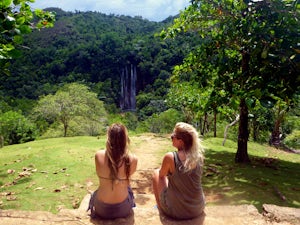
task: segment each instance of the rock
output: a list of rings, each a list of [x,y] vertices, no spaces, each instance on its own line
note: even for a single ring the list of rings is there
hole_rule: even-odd
[[[300,224],[300,209],[263,204],[264,213],[260,214],[256,208],[252,205],[241,205],[231,206],[227,205],[217,206],[208,206],[205,208],[205,212],[202,216],[189,220],[175,220],[164,215],[155,206],[155,201],[153,195],[146,195],[140,194],[136,195],[136,199],[137,207],[134,208],[130,216],[113,220],[91,219],[87,211],[90,195],[88,193],[83,199],[78,209],[63,209],[57,214],[53,214],[49,212],[37,211],[36,212],[30,211],[0,210],[0,224],[11,225],[21,224],[22,225],[78,225],[82,224],[89,225],[152,225],[234,225],[293,225]]]
[[[126,218],[121,218],[113,220],[91,219],[85,209],[85,205],[87,198],[85,198],[79,209],[74,210],[66,209],[61,210],[58,214],[53,214],[49,212],[32,212],[22,211],[4,210],[0,211],[0,216],[1,224],[10,225],[20,224],[23,225],[35,225],[39,224],[46,225],[72,225],[83,224],[87,225],[91,224],[98,225],[135,225],[133,224],[142,225],[206,225],[251,225],[255,224],[260,225],[294,225],[293,223],[270,221],[264,219],[263,215],[259,214],[256,208],[251,205],[227,206],[212,206],[206,207],[205,212],[202,216],[189,220],[174,220],[160,213],[156,207],[148,207],[138,206],[134,208],[131,215]]]
[[[300,209],[298,208],[283,207],[275,205],[267,204],[263,204],[263,215],[271,221],[280,222],[288,222],[291,224],[300,224]]]

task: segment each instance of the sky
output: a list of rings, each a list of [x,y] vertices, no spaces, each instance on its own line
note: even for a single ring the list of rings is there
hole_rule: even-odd
[[[70,11],[74,12],[75,10],[82,11],[93,11],[100,12],[106,14],[110,14],[132,16],[140,16],[151,21],[155,21],[159,22],[165,19],[169,16],[173,16],[177,14],[182,10],[189,5],[189,0],[35,0],[35,3],[31,4],[32,8],[35,9],[37,8],[42,9],[49,7],[56,7],[60,8],[65,11]]]

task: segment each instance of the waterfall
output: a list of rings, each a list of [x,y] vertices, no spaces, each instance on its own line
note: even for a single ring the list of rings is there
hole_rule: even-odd
[[[121,72],[121,98],[120,105],[122,110],[127,111],[135,111],[136,109],[136,87],[137,71],[136,66],[132,64],[131,64],[124,67]]]

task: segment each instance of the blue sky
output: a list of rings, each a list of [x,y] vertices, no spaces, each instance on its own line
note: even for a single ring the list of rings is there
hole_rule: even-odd
[[[35,3],[31,4],[33,9],[38,8],[43,9],[49,7],[57,7],[62,9],[66,11],[73,11],[77,10],[82,11],[95,11],[107,14],[123,15],[134,16],[140,16],[151,21],[161,21],[169,16],[178,14],[180,10],[184,10],[184,8],[188,6],[190,0],[35,0]]]

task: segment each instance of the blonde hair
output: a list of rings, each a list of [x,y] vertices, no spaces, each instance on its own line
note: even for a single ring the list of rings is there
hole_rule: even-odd
[[[174,132],[177,138],[182,140],[184,144],[184,149],[183,149],[186,155],[186,159],[184,163],[183,164],[185,173],[193,169],[197,166],[198,162],[202,166],[203,166],[204,160],[204,149],[201,144],[199,138],[198,133],[195,128],[191,125],[183,122],[179,122],[175,125]]]

